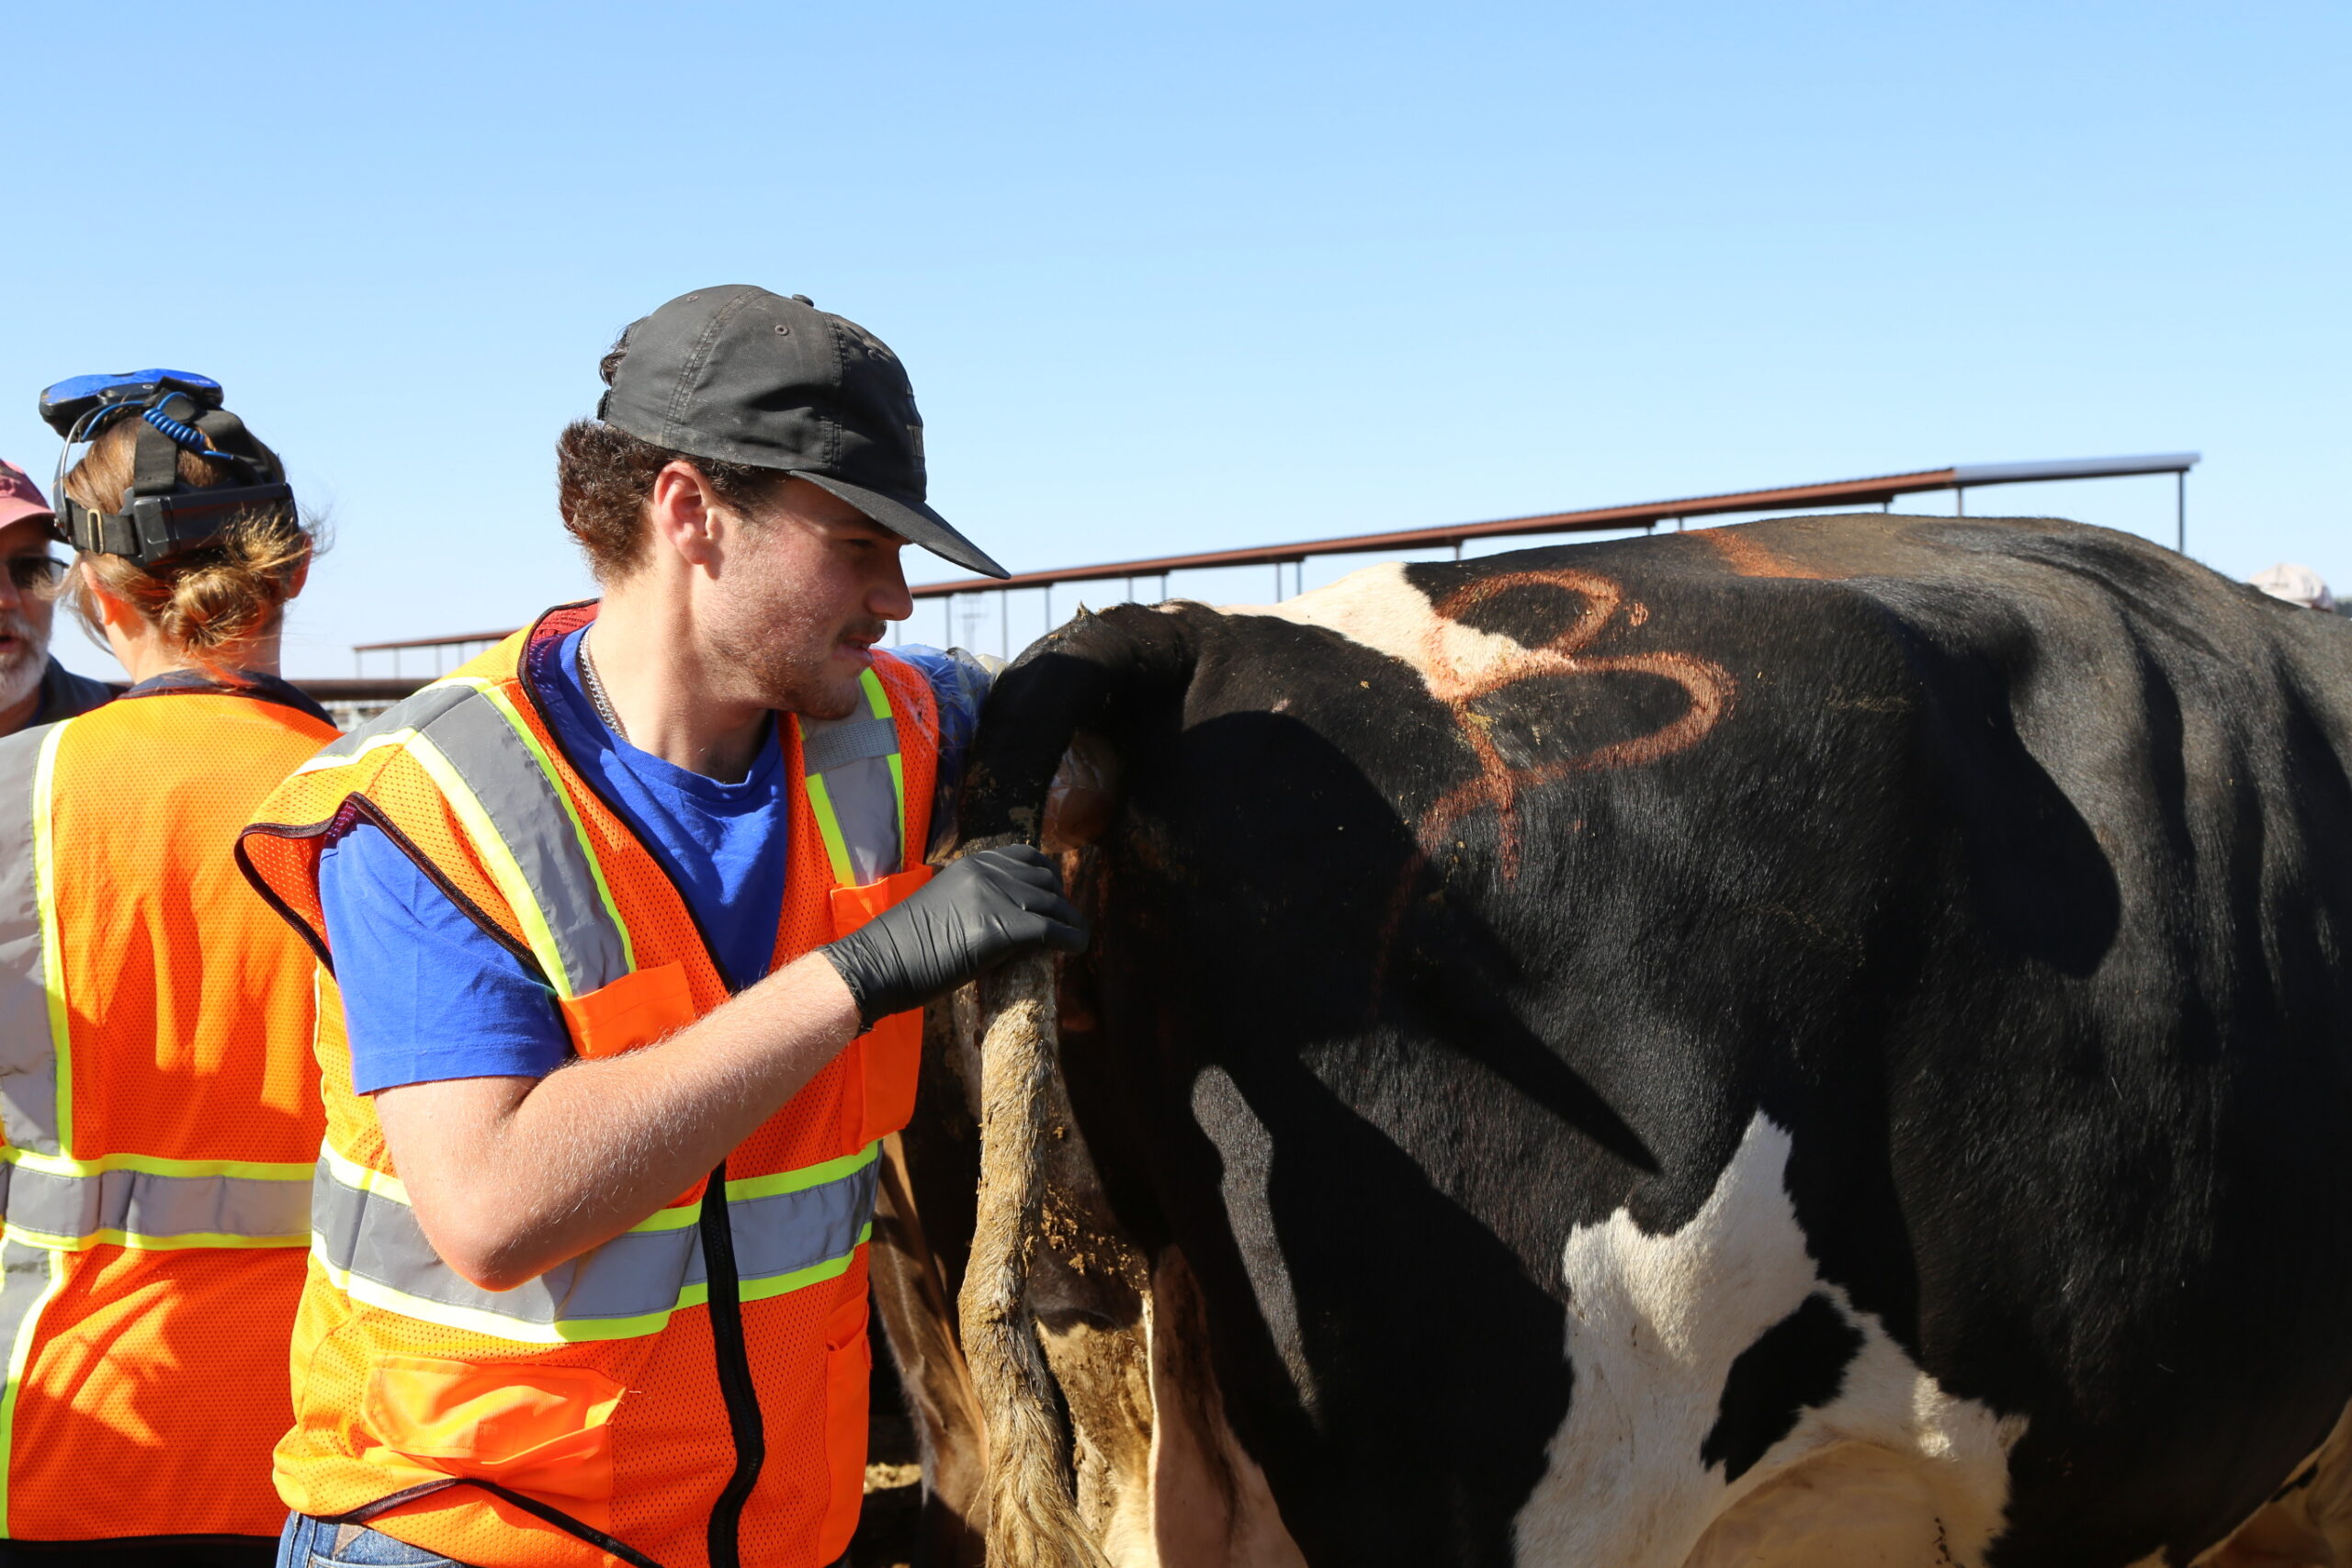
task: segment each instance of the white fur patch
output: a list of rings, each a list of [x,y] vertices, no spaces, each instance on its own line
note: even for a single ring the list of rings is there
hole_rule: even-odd
[[[1404,562],[1387,562],[1360,570],[1337,581],[1279,604],[1226,606],[1225,614],[1271,616],[1323,627],[1410,665],[1435,689],[1474,681],[1527,651],[1515,639],[1481,631],[1438,615],[1429,598],[1406,579]]]
[[[1568,1416],[1548,1448],[1548,1471],[1516,1519],[1517,1562],[1531,1564],[1608,1564],[1611,1568],[1792,1568],[1861,1561],[1898,1567],[1977,1562],[2001,1521],[2007,1493],[2007,1459],[2025,1423],[1944,1393],[1841,1289],[1820,1280],[1783,1184],[1791,1134],[1758,1113],[1702,1210],[1679,1232],[1649,1235],[1623,1210],[1568,1236],[1563,1266],[1572,1302],[1566,1350],[1575,1373]],[[1815,1292],[1826,1296],[1864,1341],[1830,1404],[1804,1412],[1793,1429],[1734,1483],[1701,1460],[1733,1360]]]

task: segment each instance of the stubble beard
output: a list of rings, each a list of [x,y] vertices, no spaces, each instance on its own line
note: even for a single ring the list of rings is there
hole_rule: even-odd
[[[740,672],[763,706],[816,719],[840,719],[855,712],[859,697],[857,678],[839,674],[830,668],[832,652],[841,637],[862,626],[817,626],[797,618],[786,622],[769,621],[755,626],[731,626],[713,639],[716,650]]]
[[[21,703],[39,687],[47,668],[47,637],[18,610],[0,614],[0,635],[13,636],[17,640],[0,650],[0,712]]]

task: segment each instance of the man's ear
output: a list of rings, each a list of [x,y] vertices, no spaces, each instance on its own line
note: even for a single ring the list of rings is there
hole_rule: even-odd
[[[692,566],[708,566],[717,560],[719,550],[720,502],[705,476],[689,462],[672,461],[656,474],[645,508],[652,548],[670,550]]]

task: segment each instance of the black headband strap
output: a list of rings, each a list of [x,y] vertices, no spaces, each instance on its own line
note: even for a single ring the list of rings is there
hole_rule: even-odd
[[[178,461],[180,447],[170,436],[141,419],[135,432],[135,457],[133,480],[129,492],[133,496],[158,496],[171,493],[179,486]]]

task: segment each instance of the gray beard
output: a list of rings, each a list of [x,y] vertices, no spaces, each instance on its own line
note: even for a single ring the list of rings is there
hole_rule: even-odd
[[[13,651],[0,656],[0,711],[22,702],[39,687],[45,674],[48,661],[46,641],[20,614],[14,612],[0,616],[0,631],[10,632],[21,639]]]

